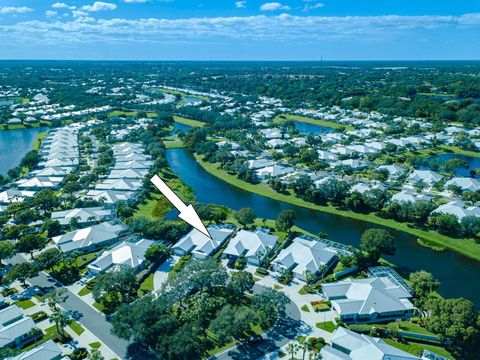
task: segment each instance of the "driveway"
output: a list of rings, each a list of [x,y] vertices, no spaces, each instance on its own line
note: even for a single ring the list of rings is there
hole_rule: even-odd
[[[159,266],[154,274],[153,284],[155,289],[153,290],[158,291],[163,283],[168,279],[168,273],[179,260],[181,258],[177,256],[170,256],[168,259]]]

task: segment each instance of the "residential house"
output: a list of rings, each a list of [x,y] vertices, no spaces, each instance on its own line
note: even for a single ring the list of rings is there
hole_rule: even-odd
[[[388,171],[389,175],[389,179],[397,180],[398,179],[404,175],[407,170],[406,168],[400,166],[394,165],[382,165],[378,167],[377,166],[377,170],[384,170]]]
[[[121,191],[111,190],[89,190],[85,196],[94,200],[102,201],[106,204],[115,204],[121,202],[128,202],[134,197],[135,193],[132,191],[127,191],[119,190]]]
[[[224,242],[232,235],[235,230],[235,226],[225,225],[211,225],[207,228],[212,238],[210,238],[199,231],[194,229],[178,241],[172,248],[173,253],[176,255],[183,256],[191,253],[193,257],[200,259],[204,259],[212,254],[221,247]]]
[[[401,203],[408,203],[406,202],[414,203],[418,201],[428,201],[432,200],[432,197],[426,194],[421,193],[417,193],[416,191],[406,189],[402,191],[397,193],[392,196],[391,201],[395,201]]]
[[[433,214],[438,213],[455,215],[460,222],[464,217],[469,216],[473,216],[480,217],[480,206],[467,206],[463,201],[459,200],[454,200],[440,206],[432,212]]]
[[[285,270],[291,271],[294,276],[300,280],[307,281],[307,274],[309,273],[314,276],[326,273],[336,262],[338,259],[336,251],[325,243],[304,237],[296,237],[288,247],[280,251],[272,263],[273,269],[278,272]]]
[[[407,182],[412,185],[422,182],[426,185],[430,187],[441,180],[442,180],[443,176],[433,171],[429,170],[413,170],[409,175],[407,179]]]
[[[142,181],[137,179],[128,179],[124,178],[116,179],[110,179],[106,178],[102,183],[96,185],[95,188],[97,190],[105,190],[128,191],[135,191],[139,190],[142,186]]]
[[[126,234],[127,229],[124,225],[118,224],[114,224],[107,222],[102,223],[85,228],[72,231],[62,235],[57,236],[52,239],[58,248],[64,252],[77,251],[77,250],[85,252],[94,250],[114,243],[120,241],[121,237]]]
[[[69,225],[72,219],[76,219],[79,224],[93,224],[97,222],[110,220],[114,219],[115,215],[113,209],[109,209],[102,207],[92,207],[88,208],[78,208],[61,211],[52,212],[51,217],[52,220],[56,220],[62,225]]]
[[[380,338],[376,338],[354,332],[343,327],[339,327],[334,332],[330,342],[330,346],[323,347],[320,353],[322,360],[401,360],[420,359],[420,358],[390,345]]]
[[[256,266],[260,266],[260,265],[264,258],[275,246],[277,244],[278,236],[269,234],[269,230],[262,229],[258,229],[254,231],[240,230],[229,243],[223,253],[228,258],[235,258],[243,257],[248,264]]]
[[[335,154],[329,151],[322,150],[318,150],[317,152],[319,156],[319,159],[325,161],[329,162],[338,160],[338,155]]]
[[[36,327],[34,322],[31,317],[24,317],[22,312],[17,305],[11,305],[0,310],[0,348],[17,346],[15,347],[21,347],[33,340],[29,334],[30,331]]]
[[[248,168],[254,170],[272,166],[274,165],[273,161],[265,159],[255,159],[253,160],[248,160],[246,163]]]
[[[472,191],[472,192],[480,190],[480,181],[474,178],[464,177],[455,177],[445,182],[444,189],[448,189],[451,185],[456,186],[460,188],[464,191]]]
[[[279,176],[285,175],[291,173],[295,171],[293,167],[289,165],[274,164],[274,165],[262,168],[255,170],[255,174],[258,178],[263,180],[274,177]]]
[[[16,356],[6,358],[6,360],[57,360],[68,359],[67,357],[63,357],[62,352],[63,354],[62,350],[53,340],[49,340],[32,349],[22,353]]]
[[[416,309],[410,301],[411,294],[401,286],[394,283],[387,277],[374,277],[365,279],[348,279],[341,281],[322,285],[322,291],[326,298],[331,302],[333,307],[343,321],[350,323],[365,323],[391,321],[397,319],[406,319],[412,317],[416,314]]]
[[[122,242],[113,247],[112,249],[106,250],[94,261],[87,266],[89,272],[95,275],[108,270],[113,267],[121,266],[136,269],[140,268],[143,264],[145,260],[145,252],[156,242],[146,239],[142,239],[135,242],[127,241]]]
[[[26,178],[16,181],[18,188],[25,189],[35,190],[48,189],[58,189],[60,184],[64,177],[35,177],[31,178]]]
[[[108,179],[142,179],[148,174],[148,170],[146,169],[114,169],[116,170],[112,170],[110,174],[108,175]]]
[[[22,202],[26,199],[31,198],[35,195],[35,191],[22,190],[14,189],[7,189],[7,190],[0,192],[0,203],[7,204],[13,203]]]

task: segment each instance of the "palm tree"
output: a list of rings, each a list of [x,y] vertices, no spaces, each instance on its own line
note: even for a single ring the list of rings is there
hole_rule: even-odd
[[[302,360],[306,359],[305,358],[306,353],[308,349],[308,345],[307,338],[302,336],[301,336],[297,338],[298,345],[298,349],[302,350]]]
[[[286,349],[288,354],[291,355],[291,360],[294,360],[294,357],[297,351],[298,351],[298,347],[297,345],[293,343],[289,343]]]
[[[71,316],[67,313],[63,311],[59,310],[54,311],[50,316],[50,322],[54,322],[57,332],[62,335],[65,336],[64,327],[72,320]]]

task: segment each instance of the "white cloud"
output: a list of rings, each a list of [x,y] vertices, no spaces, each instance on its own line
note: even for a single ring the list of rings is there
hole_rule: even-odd
[[[115,10],[117,7],[117,5],[112,3],[108,3],[100,1],[96,1],[93,5],[86,5],[82,6],[82,10],[84,10],[90,12],[94,12],[111,10]]]
[[[67,8],[69,7],[66,3],[60,2],[59,2],[52,4],[52,6],[50,7],[57,9]]]
[[[268,3],[264,3],[264,4],[260,6],[260,10],[265,11],[286,10],[289,10],[290,8],[289,6],[281,4],[282,3],[276,2],[270,2]]]
[[[307,12],[313,10],[319,9],[325,7],[325,4],[321,3],[322,2],[312,3],[310,2],[305,5],[302,11]]]
[[[24,6],[22,7],[11,7],[7,6],[5,7],[0,7],[0,14],[21,14],[33,11],[33,9]]]
[[[47,10],[45,13],[46,16],[49,17],[53,17],[58,15],[58,12],[56,11],[51,10]]]
[[[240,9],[241,8],[245,8],[246,6],[246,1],[236,1],[235,3],[235,7]]]
[[[145,3],[151,1],[149,0],[123,0],[123,2],[128,3]]]
[[[0,24],[0,45],[7,40],[11,43],[22,45],[28,38],[30,44],[40,46],[45,45],[91,43],[104,45],[133,43],[138,44],[174,43],[179,44],[241,40],[249,42],[257,41],[296,42],[341,41],[374,42],[378,43],[390,42],[408,35],[421,33],[423,38],[436,31],[447,28],[460,34],[468,28],[480,28],[480,13],[476,13],[453,16],[426,15],[422,16],[347,16],[343,17],[327,16],[296,16],[285,14],[274,16],[261,15],[241,17],[191,18],[170,19],[160,18],[134,19],[93,19],[86,11],[75,11],[73,20],[57,18],[47,21],[34,20],[18,22],[14,24]]]

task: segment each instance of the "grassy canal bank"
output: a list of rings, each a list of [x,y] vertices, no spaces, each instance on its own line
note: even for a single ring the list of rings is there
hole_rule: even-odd
[[[291,193],[287,195],[278,193],[265,184],[252,184],[244,181],[233,175],[228,174],[223,170],[219,168],[219,164],[213,164],[206,162],[199,156],[195,154],[196,161],[208,172],[212,175],[234,186],[253,193],[276,200],[314,210],[321,211],[358,220],[364,221],[383,226],[408,233],[422,240],[430,245],[451,249],[471,258],[480,261],[480,245],[477,244],[474,239],[455,239],[438,233],[433,231],[427,231],[414,228],[405,223],[400,223],[390,219],[384,219],[374,214],[362,214],[347,210],[338,209],[330,205],[326,206],[317,205],[296,197]]]

